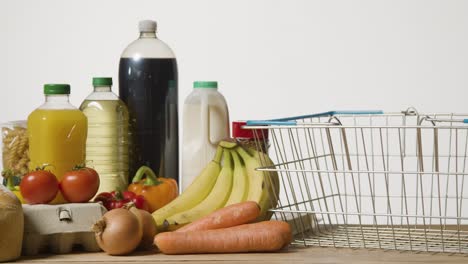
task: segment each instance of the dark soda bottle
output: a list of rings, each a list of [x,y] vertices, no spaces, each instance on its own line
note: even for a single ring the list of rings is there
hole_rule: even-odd
[[[177,81],[178,75],[176,59],[172,50],[163,42],[156,37],[156,21],[144,20],[139,23],[140,37],[129,45],[123,52],[120,60],[119,71],[119,95],[128,107],[130,118],[129,174],[132,178],[139,167],[145,165],[150,167],[160,176],[172,178],[178,181],[178,92]]]

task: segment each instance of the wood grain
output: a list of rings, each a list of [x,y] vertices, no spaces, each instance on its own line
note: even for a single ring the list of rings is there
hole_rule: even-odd
[[[109,256],[103,253],[79,253],[59,255],[43,255],[32,257],[24,257],[15,263],[75,263],[73,264],[95,262],[104,264],[110,263],[196,263],[238,262],[249,263],[344,263],[348,264],[357,263],[459,263],[468,264],[468,255],[459,255],[418,253],[391,251],[356,249],[342,249],[311,247],[305,248],[293,247],[276,253],[256,253],[234,254],[211,254],[189,255],[166,255],[155,252],[138,252],[129,256]]]

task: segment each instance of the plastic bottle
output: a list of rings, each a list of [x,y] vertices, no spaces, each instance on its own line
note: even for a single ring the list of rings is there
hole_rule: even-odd
[[[129,145],[128,136],[128,126],[129,120],[127,106],[111,90],[112,82],[112,78],[93,78],[94,91],[81,103],[80,110],[88,117],[88,134],[86,144],[86,159],[87,165],[94,168],[98,173],[100,177],[100,184],[98,193],[119,190],[123,190],[127,188],[129,175],[128,174],[128,149]]]
[[[198,81],[194,83],[194,89],[185,100],[183,113],[182,168],[181,190],[185,190],[190,185],[193,180],[213,158],[219,141],[229,137],[229,116],[227,104],[225,98],[218,90],[217,82],[212,82]]]
[[[173,52],[167,45],[156,37],[156,22],[146,20],[139,23],[140,37],[129,45],[123,52],[120,60],[119,71],[119,95],[128,107],[130,118],[130,126],[132,146],[130,150],[130,175],[132,176],[140,166],[146,165],[153,169],[160,176],[173,178],[178,182],[178,100],[177,77],[177,63]]]
[[[31,113],[28,118],[27,125],[28,129],[29,147],[30,162],[29,167],[32,170],[40,166],[49,165],[45,168],[49,170],[60,180],[65,172],[71,170],[77,165],[84,164],[85,160],[85,148],[87,132],[87,118],[81,111],[69,103],[70,86],[67,84],[44,84],[45,103]],[[60,192],[51,203],[63,203],[65,201]]]

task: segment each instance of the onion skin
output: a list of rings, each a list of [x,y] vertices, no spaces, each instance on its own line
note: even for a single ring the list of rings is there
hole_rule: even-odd
[[[153,217],[152,216],[149,212],[135,207],[132,207],[128,210],[132,213],[136,215],[139,221],[142,231],[142,238],[140,244],[138,248],[147,250],[153,248],[153,244],[154,238],[157,233],[156,224]]]
[[[93,229],[95,233],[96,240],[100,248],[108,254],[111,255],[125,255],[130,253],[136,249],[142,238],[142,230],[137,216],[126,209],[118,208],[119,209],[114,209],[104,214],[101,220],[94,224]]]

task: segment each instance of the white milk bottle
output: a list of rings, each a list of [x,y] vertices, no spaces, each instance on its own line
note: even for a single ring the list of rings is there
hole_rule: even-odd
[[[229,116],[227,104],[225,98],[217,89],[218,85],[217,82],[207,81],[196,81],[194,84],[194,89],[184,102],[183,115],[182,163],[181,191],[185,190],[203,169],[214,157],[219,141],[229,137]]]

